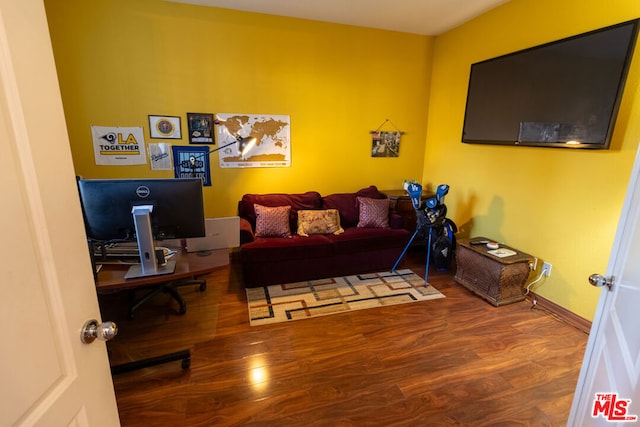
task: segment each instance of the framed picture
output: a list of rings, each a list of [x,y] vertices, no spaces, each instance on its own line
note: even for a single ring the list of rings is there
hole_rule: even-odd
[[[173,168],[171,158],[171,153],[172,151],[170,143],[149,143],[147,148],[148,148],[149,157],[152,170],[172,170]]]
[[[174,174],[175,178],[201,178],[204,186],[211,186],[209,155],[209,147],[203,147],[178,146],[174,145],[172,148],[173,154]]]
[[[188,128],[189,134],[189,144],[215,144],[213,130],[214,119],[213,114],[201,113],[187,113]]]
[[[398,131],[372,131],[370,132],[372,140],[371,155],[373,157],[399,157],[400,140],[401,138],[402,132]]]
[[[165,116],[149,115],[150,138],[156,138],[181,139],[181,128],[180,117],[174,116]]]

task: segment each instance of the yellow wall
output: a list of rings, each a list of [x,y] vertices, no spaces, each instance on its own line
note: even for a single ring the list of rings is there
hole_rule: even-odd
[[[182,116],[183,138],[178,144],[186,145],[186,112],[267,114],[290,115],[292,166],[287,168],[222,169],[217,166],[217,154],[212,154],[212,187],[205,188],[206,216],[235,215],[237,202],[244,193],[319,191],[323,193],[352,191],[373,184],[382,189],[401,187],[403,178],[420,178],[422,173],[432,38],[407,34],[151,0],[45,0],[76,171],[86,178],[111,177],[172,177],[172,172],[150,170],[149,166],[96,166],[92,152],[90,126],[143,126],[146,142],[171,142],[176,140],[149,139],[148,114]],[[369,131],[377,129],[387,118],[403,132],[399,158],[372,158]],[[382,130],[397,130],[388,123]]]
[[[461,235],[473,236],[484,235],[518,248],[553,264],[552,274],[534,291],[588,319],[592,319],[600,291],[589,286],[586,278],[593,272],[605,272],[636,149],[640,138],[640,97],[638,90],[640,75],[640,57],[638,49],[630,71],[610,151],[596,151],[461,144],[462,127],[470,67],[472,63],[594,29],[640,17],[640,2],[633,0],[606,2],[595,0],[514,0],[437,38],[435,42],[423,181],[435,184],[446,182],[452,187],[447,200],[450,216],[462,229]]]
[[[446,200],[450,217],[461,227],[460,236],[484,235],[516,247],[553,264],[552,276],[533,290],[587,319],[592,319],[599,293],[585,282],[588,274],[605,271],[640,132],[640,97],[638,93],[640,61],[633,62],[610,151],[594,151],[472,145],[460,143],[468,76],[471,63],[640,16],[640,1],[627,0],[605,3],[599,0],[514,0],[434,39],[429,37],[151,0],[45,0],[76,171],[86,177],[172,176],[166,172],[151,172],[148,166],[124,167],[95,166],[91,145],[90,126],[143,126],[148,143],[148,114],[180,115],[185,129],[186,112],[281,114],[291,115],[292,163],[291,168],[219,169],[216,154],[212,155],[212,187],[205,188],[206,216],[234,215],[238,198],[246,192],[293,192],[314,189],[323,193],[351,191],[373,183],[382,188],[397,188],[405,178],[421,178],[424,185],[450,184],[451,190]],[[369,132],[388,118],[404,132],[399,159],[370,158]]]

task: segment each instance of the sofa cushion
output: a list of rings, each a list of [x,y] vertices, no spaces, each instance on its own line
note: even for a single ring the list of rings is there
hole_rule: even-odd
[[[411,233],[405,229],[363,228],[352,227],[350,228],[345,228],[345,233],[338,235],[326,235],[327,239],[333,242],[334,250],[334,254],[351,254],[361,252],[373,251],[373,252],[385,249],[397,248],[398,256],[401,254],[401,250],[409,240]]]
[[[289,221],[291,206],[267,207],[255,203],[254,207],[256,215],[256,222],[255,233],[257,237],[289,237],[291,234]]]
[[[256,216],[254,206],[256,204],[269,207],[287,206],[291,206],[290,217],[290,229],[296,229],[297,225],[297,211],[303,209],[318,209],[322,208],[322,201],[321,196],[318,192],[312,191],[299,194],[282,194],[278,193],[266,194],[245,194],[238,204],[238,215],[242,218],[246,218],[254,229],[256,224]]]
[[[245,244],[241,247],[241,258],[243,263],[273,263],[276,267],[282,260],[290,260],[329,257],[333,255],[333,244],[323,235],[311,235],[307,237],[293,235],[289,238],[280,238],[276,237],[262,238],[258,237],[253,242]]]
[[[341,224],[344,228],[356,226],[359,220],[359,210],[357,202],[357,197],[365,197],[375,199],[383,199],[387,197],[384,194],[378,191],[377,187],[373,185],[362,189],[354,193],[337,193],[329,195],[323,197],[322,202],[322,207],[325,209],[337,209],[340,213]]]
[[[324,210],[298,210],[298,224],[297,233],[301,236],[307,236],[310,234],[339,234],[344,232],[340,224],[340,216],[338,210],[334,209],[328,209]]]
[[[389,199],[374,199],[362,197],[358,197],[359,215],[359,219],[357,227],[364,228],[389,228]]]

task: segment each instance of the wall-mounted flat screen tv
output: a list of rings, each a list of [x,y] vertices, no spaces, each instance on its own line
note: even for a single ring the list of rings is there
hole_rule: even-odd
[[[608,149],[634,48],[640,19],[623,23],[524,50],[481,62],[472,64],[469,83],[463,129],[462,141],[466,143],[477,143],[570,148]]]

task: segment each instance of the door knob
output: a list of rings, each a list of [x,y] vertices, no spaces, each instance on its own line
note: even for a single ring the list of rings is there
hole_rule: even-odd
[[[588,279],[590,284],[596,287],[602,287],[606,286],[611,290],[613,283],[614,279],[613,277],[609,278],[606,278],[605,276],[598,274],[591,274]]]
[[[97,320],[93,319],[86,322],[83,327],[81,333],[81,341],[86,344],[90,344],[96,339],[103,341],[107,341],[115,337],[118,331],[117,325],[113,322],[109,321],[99,324]]]

